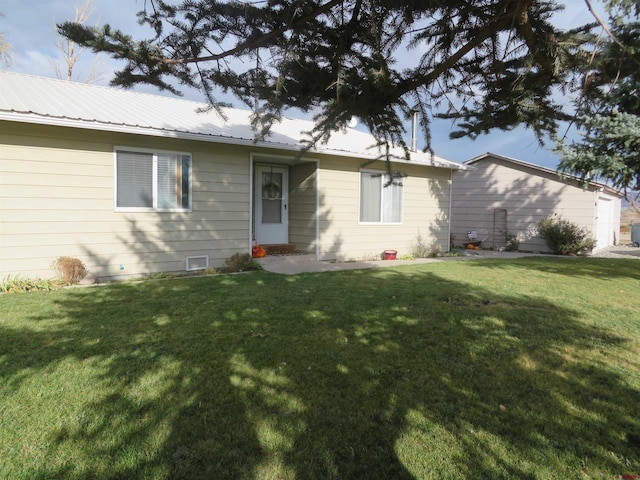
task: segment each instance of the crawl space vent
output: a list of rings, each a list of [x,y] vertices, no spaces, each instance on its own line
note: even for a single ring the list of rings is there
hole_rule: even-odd
[[[186,270],[189,271],[206,270],[209,266],[209,257],[206,255],[202,256],[194,256],[186,257]]]

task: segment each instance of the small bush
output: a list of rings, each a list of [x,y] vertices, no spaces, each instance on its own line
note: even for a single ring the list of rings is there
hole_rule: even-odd
[[[38,291],[48,291],[60,288],[64,285],[60,282],[55,280],[48,280],[36,278],[37,279],[30,279],[22,278],[19,276],[11,277],[9,276],[0,283],[0,292],[5,293],[18,293]]]
[[[64,256],[58,258],[54,261],[52,266],[59,279],[68,284],[76,284],[86,276],[88,272],[83,262],[76,258]]]
[[[506,237],[507,242],[505,248],[506,251],[518,251],[520,243],[520,242],[517,235],[511,234],[507,234]]]
[[[225,260],[225,265],[228,272],[241,272],[246,271],[261,270],[262,268],[259,263],[254,260],[250,254],[246,253],[242,254],[236,253],[230,257]]]
[[[543,218],[538,224],[539,235],[544,239],[553,253],[561,255],[577,254],[589,252],[595,247],[596,241],[590,235],[589,231],[572,222],[554,214],[554,215]]]
[[[438,256],[441,252],[441,248],[435,240],[431,244],[427,244],[425,240],[419,231],[415,241],[411,246],[409,254],[414,258],[427,258],[434,257]]]

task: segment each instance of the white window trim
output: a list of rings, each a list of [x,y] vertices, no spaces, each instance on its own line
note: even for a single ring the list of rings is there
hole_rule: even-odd
[[[369,226],[392,225],[403,225],[404,221],[405,198],[405,188],[404,177],[402,183],[401,198],[402,206],[400,214],[401,220],[398,222],[364,222],[360,220],[361,205],[362,199],[362,178],[361,180],[362,173],[370,173],[379,174],[382,176],[389,174],[385,171],[370,169],[360,169],[358,177],[358,225]],[[381,209],[384,209],[383,196],[384,186],[381,190]],[[381,213],[381,219],[382,217],[382,210]]]
[[[193,160],[191,153],[187,152],[134,147],[120,146],[115,146],[113,153],[113,169],[114,187],[113,191],[114,195],[113,199],[115,212],[163,212],[188,213],[192,212],[193,195],[192,182]],[[117,206],[118,196],[117,159],[118,151],[125,151],[137,153],[144,153],[152,155],[153,163],[152,177],[153,199],[154,207],[121,207]],[[188,208],[181,208],[163,209],[157,207],[158,197],[157,156],[163,154],[172,155],[189,156],[189,176],[188,180],[189,190],[189,204]]]
[[[209,256],[207,255],[201,255],[197,256],[187,256],[185,260],[185,270],[188,271],[200,271],[205,270],[209,268]],[[202,267],[193,268],[189,268],[190,266],[190,260],[194,260],[197,259],[204,259],[206,264]]]

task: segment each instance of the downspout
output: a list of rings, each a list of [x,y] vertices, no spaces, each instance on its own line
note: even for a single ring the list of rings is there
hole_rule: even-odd
[[[315,251],[316,261],[319,261],[320,245],[319,246],[320,240],[320,160],[316,160],[316,223],[316,232]]]
[[[450,169],[449,184],[449,202],[448,225],[448,229],[447,248],[447,252],[451,251],[451,240],[452,208],[452,199],[453,177],[453,169]]]
[[[254,178],[254,159],[252,154],[250,160],[249,183],[250,183],[249,194],[249,240],[248,238],[249,250],[250,255],[252,253],[254,230],[254,215],[253,211],[254,195],[253,176]]]

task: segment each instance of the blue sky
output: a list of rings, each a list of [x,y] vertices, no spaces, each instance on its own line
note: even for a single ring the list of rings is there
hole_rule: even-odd
[[[0,69],[42,76],[55,77],[55,70],[51,62],[62,59],[56,45],[55,23],[74,18],[74,4],[82,4],[83,0],[0,0],[0,32],[4,32],[7,40],[12,46],[13,63],[9,66],[1,65]],[[550,150],[539,145],[533,133],[521,127],[509,132],[498,131],[480,137],[474,141],[469,139],[448,139],[452,124],[448,121],[436,121],[433,126],[432,134],[435,153],[444,158],[461,162],[487,152],[491,152],[551,168],[557,167],[558,159]],[[95,9],[88,24],[95,25],[109,24],[113,27],[140,37],[150,36],[138,24],[135,14],[144,7],[144,0],[94,0]],[[73,69],[78,81],[84,81],[91,70],[101,73],[102,79],[93,83],[107,85],[113,73],[123,65],[101,54],[97,59],[91,52],[83,52],[80,63]],[[565,11],[555,20],[560,27],[567,28],[594,21],[583,0],[572,0],[565,3]],[[202,101],[202,96],[196,91],[185,91],[185,98]],[[135,90],[157,93],[152,87],[140,87]],[[602,13],[602,5],[595,0],[594,5]],[[419,140],[418,147],[424,146]],[[230,97],[225,101],[234,101]]]

